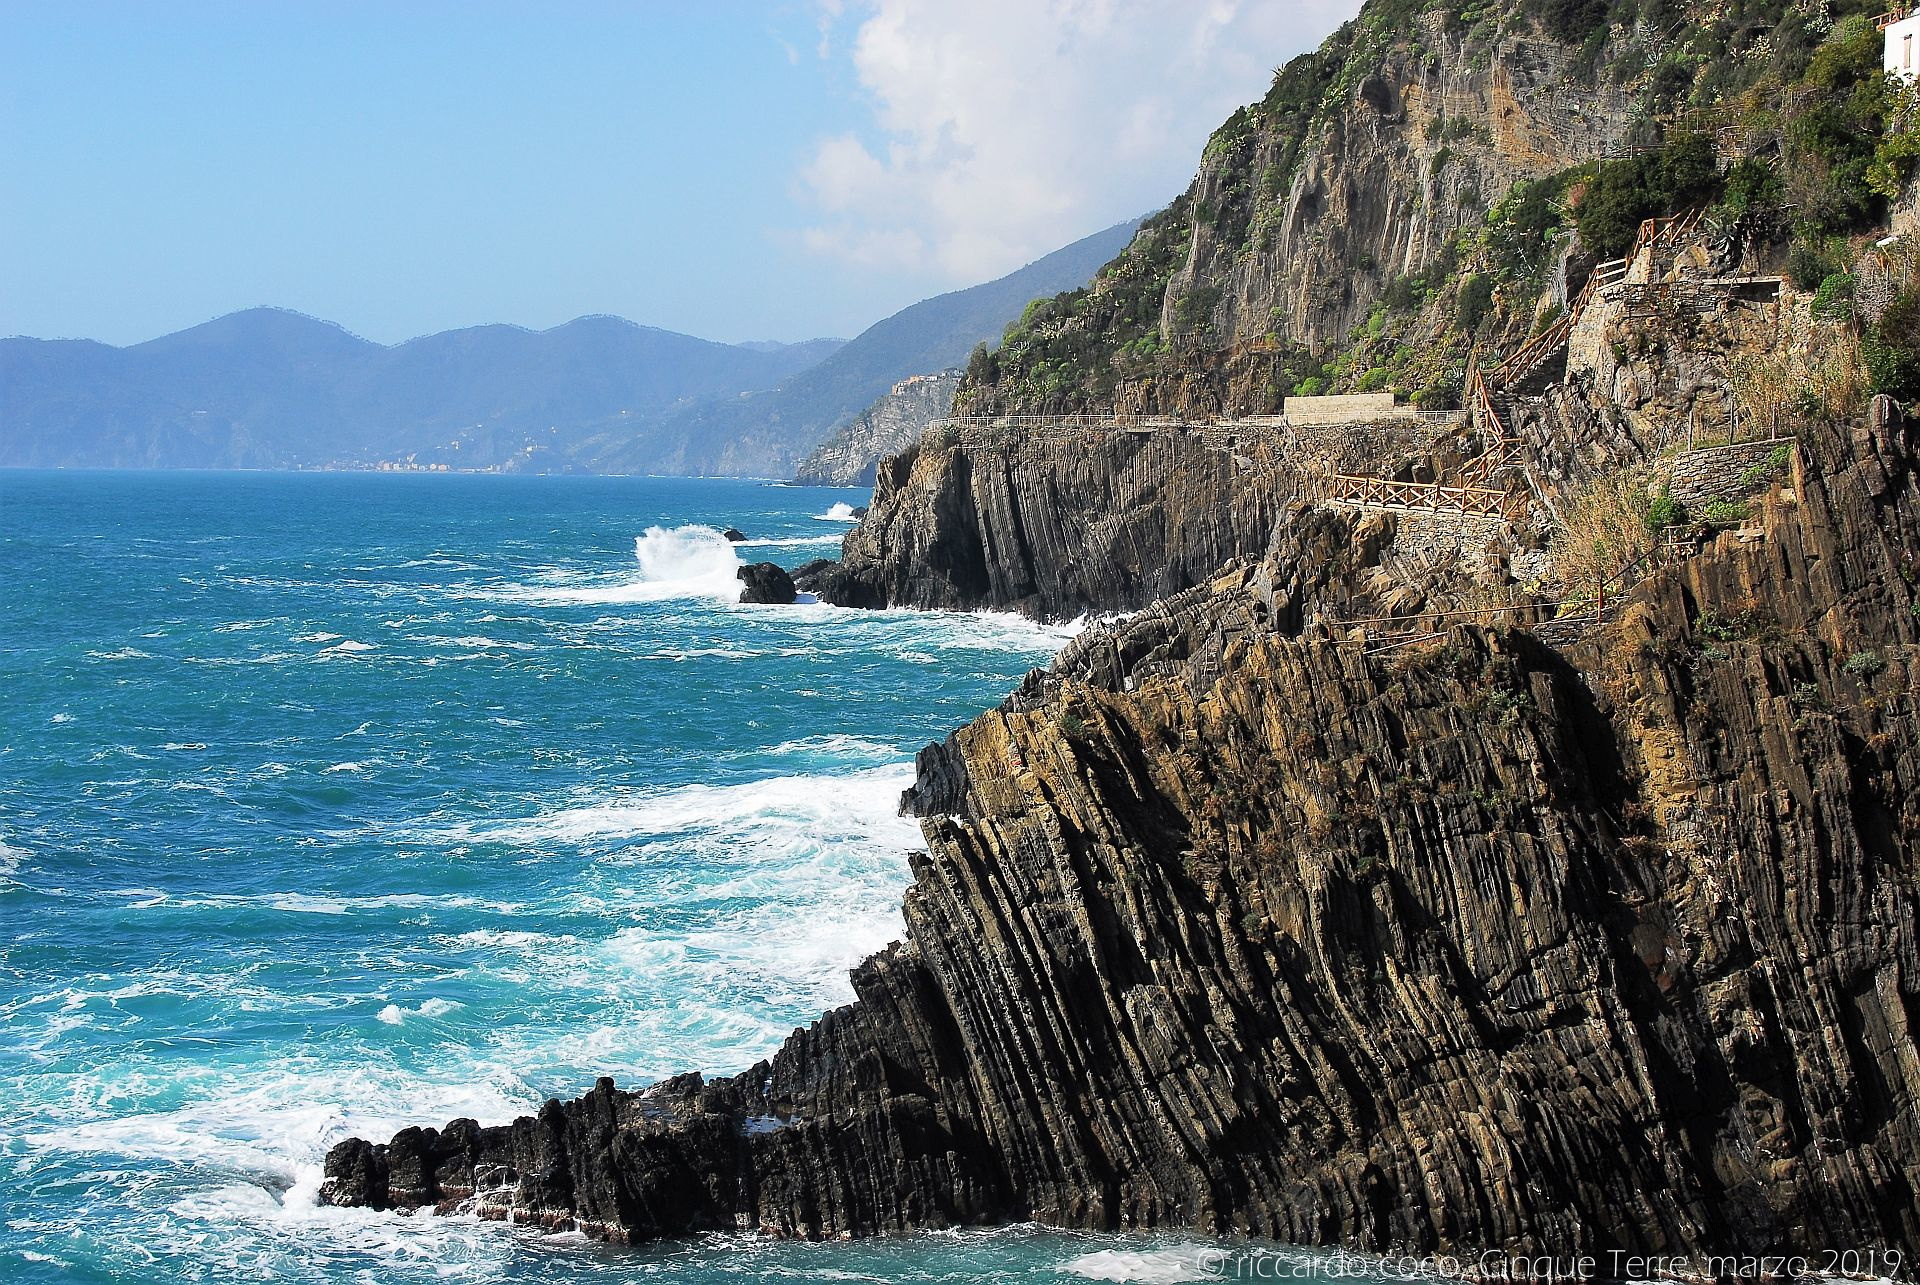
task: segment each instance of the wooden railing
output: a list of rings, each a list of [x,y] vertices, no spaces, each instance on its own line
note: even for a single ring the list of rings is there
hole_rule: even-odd
[[[1494,381],[1505,388],[1519,382],[1533,373],[1547,359],[1567,342],[1586,307],[1597,292],[1625,280],[1641,253],[1661,244],[1675,244],[1693,233],[1704,218],[1705,208],[1701,207],[1676,216],[1643,220],[1634,242],[1624,258],[1602,262],[1593,269],[1580,293],[1562,316],[1545,330],[1530,339],[1493,370]]]
[[[1433,512],[1452,512],[1514,520],[1517,499],[1501,489],[1476,486],[1453,486],[1437,483],[1398,481],[1374,476],[1334,474],[1323,479],[1324,498],[1329,502]]]

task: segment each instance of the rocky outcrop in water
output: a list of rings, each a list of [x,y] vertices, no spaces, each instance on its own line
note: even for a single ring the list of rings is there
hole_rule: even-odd
[[[829,486],[873,486],[881,461],[906,449],[937,421],[947,416],[962,374],[955,369],[935,374],[911,376],[895,384],[889,392],[821,444],[797,468],[794,480],[799,484]]]
[[[1920,844],[1920,497],[1913,432],[1808,435],[1790,503],[1769,502],[1758,541],[1727,535],[1643,585],[1624,615],[1559,652],[1523,633],[1458,627],[1437,647],[1377,657],[1324,631],[1328,614],[1362,607],[1371,524],[1313,509],[1287,511],[1270,558],[1239,563],[1124,623],[1087,634],[1006,703],[923,756],[913,799],[928,813],[905,907],[908,938],[855,970],[857,1001],[795,1034],[773,1059],[727,1080],[684,1077],[635,1093],[611,1085],[506,1126],[453,1125],[338,1146],[328,1158],[326,1200],[388,1208],[465,1209],[628,1240],[715,1226],[819,1237],[1025,1218],[1071,1227],[1179,1226],[1367,1248],[1725,1253],[1920,1246],[1917,881]]]
[[[1093,611],[1134,608],[1197,583],[1232,558],[1264,555],[1277,519],[1295,490],[1291,473],[1250,468],[1195,434],[1160,433],[1144,436],[1096,432],[1067,439],[1015,430],[1002,434],[924,441],[883,463],[868,516],[847,536],[838,565],[809,578],[804,587],[841,606],[1011,610],[1042,619],[1068,619]]]
[[[739,602],[760,605],[790,605],[796,601],[797,593],[794,581],[785,569],[770,561],[741,566],[736,573],[743,586]]]

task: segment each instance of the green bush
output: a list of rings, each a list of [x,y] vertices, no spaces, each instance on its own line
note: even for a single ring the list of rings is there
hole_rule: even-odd
[[[1853,313],[1854,278],[1850,273],[1837,272],[1828,274],[1820,283],[1812,304],[1813,315],[1818,319],[1837,322],[1851,321]]]
[[[1845,232],[1874,222],[1882,201],[1867,181],[1883,131],[1887,103],[1881,67],[1883,40],[1871,21],[1857,13],[1843,21],[1813,53],[1803,85],[1811,91],[1802,107],[1786,124],[1785,170],[1788,197],[1801,224],[1815,233]]]
[[[1574,212],[1581,242],[1601,259],[1617,258],[1630,249],[1642,220],[1688,209],[1718,197],[1720,186],[1714,142],[1708,135],[1678,134],[1662,148],[1598,165]]]
[[[1475,331],[1491,310],[1494,286],[1492,276],[1485,274],[1476,274],[1464,278],[1459,287],[1456,298],[1456,310],[1462,330],[1470,333]]]
[[[1862,354],[1872,388],[1904,402],[1920,400],[1920,292],[1910,292],[1897,298],[1862,338]]]
[[[1293,390],[1293,396],[1319,396],[1324,394],[1328,386],[1327,380],[1323,376],[1314,375],[1298,381]]]
[[[1764,240],[1771,241],[1784,230],[1785,218],[1781,183],[1771,159],[1759,156],[1744,157],[1730,167],[1724,177],[1720,212],[1725,222],[1741,224]]]
[[[1787,275],[1795,288],[1804,291],[1817,291],[1830,277],[1842,274],[1843,268],[1837,256],[1831,252],[1824,243],[1803,237],[1796,240],[1789,253],[1787,267]]]
[[[1887,662],[1877,651],[1865,650],[1850,655],[1844,665],[1846,672],[1857,677],[1871,677],[1885,670]]]
[[[1706,526],[1716,529],[1736,527],[1744,523],[1750,515],[1750,506],[1744,502],[1713,499],[1701,508],[1700,519]]]
[[[1527,0],[1523,10],[1537,20],[1546,32],[1564,43],[1578,43],[1596,28],[1604,30],[1610,9],[1609,0]]]
[[[1740,480],[1742,486],[1752,488],[1787,474],[1791,464],[1791,447],[1784,443],[1773,448],[1763,460],[1750,467],[1742,473]]]
[[[1650,499],[1645,516],[1646,526],[1657,535],[1672,527],[1683,525],[1688,521],[1688,515],[1683,505],[1672,496],[1670,489],[1664,487]]]

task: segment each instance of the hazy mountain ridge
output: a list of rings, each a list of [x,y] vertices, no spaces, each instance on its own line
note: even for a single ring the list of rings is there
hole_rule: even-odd
[[[960,365],[977,344],[996,341],[1032,299],[1083,285],[1130,242],[1138,221],[1129,221],[1081,239],[995,281],[923,300],[871,326],[854,339],[721,344],[604,315],[585,316],[544,331],[497,323],[446,331],[387,346],[359,337],[337,324],[279,308],[253,308],[121,349],[89,340],[0,339],[0,466],[274,468],[374,467],[381,464],[559,471],[785,476],[809,451],[864,412],[903,378]]]
[[[554,463],[552,449],[582,423],[649,418],[691,401],[771,386],[831,353],[840,341],[814,340],[792,345],[726,345],[606,316],[586,316],[542,332],[509,325],[485,325],[444,332],[385,347],[332,323],[282,309],[254,308],[123,349],[87,340],[0,339],[0,464],[19,466],[186,467],[347,467],[406,460],[471,468]]]
[[[1033,299],[1082,286],[1129,244],[1140,220],[1129,220],[1079,240],[994,281],[923,300],[875,324],[822,361],[790,377],[778,388],[723,402],[709,402],[677,412],[653,431],[631,436],[612,423],[579,444],[576,453],[604,471],[788,476],[803,457],[884,397],[901,378],[961,366],[978,343],[995,343]]]

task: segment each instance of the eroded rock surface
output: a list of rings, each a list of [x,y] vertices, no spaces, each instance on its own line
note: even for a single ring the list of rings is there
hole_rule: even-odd
[[[1283,519],[1271,546],[1123,623],[1087,633],[1004,705],[923,754],[913,800],[926,816],[906,903],[907,938],[854,971],[857,1001],[795,1034],[774,1058],[730,1079],[679,1078],[637,1093],[611,1085],[505,1126],[452,1125],[339,1145],[328,1158],[326,1200],[384,1208],[469,1209],[622,1239],[740,1226],[814,1237],[1029,1218],[1069,1227],[1180,1226],[1365,1248],[1732,1252],[1920,1245],[1920,946],[1916,942],[1916,851],[1920,851],[1919,495],[1911,430],[1803,437],[1793,504],[1770,502],[1759,541],[1727,535],[1643,585],[1625,615],[1559,652],[1522,633],[1458,627],[1439,645],[1383,657],[1331,636],[1315,621],[1361,601],[1373,525],[1268,498]],[[958,474],[927,493],[958,509],[994,491]],[[1036,562],[1034,594],[1064,604],[1076,581]],[[1222,558],[1245,552],[1221,528],[1197,538]],[[1088,469],[1097,486],[1127,475],[1119,454]]]

